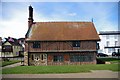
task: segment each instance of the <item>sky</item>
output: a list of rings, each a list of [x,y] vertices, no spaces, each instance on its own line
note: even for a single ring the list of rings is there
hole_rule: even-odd
[[[0,37],[2,37],[2,38],[10,36],[11,37],[18,38],[25,37],[25,35],[28,29],[28,7],[30,4],[33,8],[33,14],[34,22],[41,22],[58,21],[78,21],[82,22],[84,21],[91,22],[93,18],[93,22],[97,31],[97,32],[102,31],[114,31],[118,30],[118,2],[10,2],[4,1],[0,3],[1,7],[0,12],[2,14],[0,17]]]

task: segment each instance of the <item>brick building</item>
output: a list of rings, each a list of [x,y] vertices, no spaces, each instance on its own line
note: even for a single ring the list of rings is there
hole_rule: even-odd
[[[79,64],[77,65],[84,64],[96,64],[96,63],[97,43],[100,39],[98,34],[93,23],[91,22],[33,22],[33,9],[30,5],[29,7],[29,11],[28,26],[29,27],[26,36],[26,49],[24,59],[24,65],[70,65]]]

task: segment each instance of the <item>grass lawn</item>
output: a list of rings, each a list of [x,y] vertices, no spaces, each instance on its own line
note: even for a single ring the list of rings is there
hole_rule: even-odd
[[[111,62],[112,63],[116,63],[120,62],[120,59],[116,58],[97,58],[103,61]]]
[[[3,66],[1,67],[6,66],[12,64],[19,62],[21,61],[19,60],[12,60],[8,61],[2,61],[2,64],[1,63],[0,66],[2,65]]]
[[[90,70],[109,70],[116,71],[120,71],[120,69],[118,69],[118,64],[99,64],[95,65],[71,65],[57,66],[20,66],[12,68],[3,69],[2,75],[3,74],[38,74],[53,73],[75,73],[86,72],[90,72]]]
[[[120,60],[113,58],[98,58],[104,61],[107,61],[112,63],[113,64],[99,64],[93,65],[95,64],[91,65],[69,65],[55,66],[57,65],[53,66],[20,66],[12,68],[9,68],[3,69],[2,74],[44,74],[48,73],[46,74],[53,73],[77,73],[86,72],[90,72],[92,70],[107,70],[116,71],[120,71],[120,68],[118,68],[118,65],[120,66],[120,64],[114,64],[114,63],[118,63],[119,60],[120,62]]]

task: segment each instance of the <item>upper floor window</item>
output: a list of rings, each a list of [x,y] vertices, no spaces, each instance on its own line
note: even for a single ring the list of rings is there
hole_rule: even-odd
[[[106,39],[109,39],[109,35],[106,35]]]
[[[38,40],[37,42],[33,42],[33,48],[40,48],[40,42]]]
[[[107,48],[109,45],[109,41],[107,41],[106,44]]]
[[[5,52],[12,52],[13,50],[12,46],[10,45],[3,45],[2,47],[2,51]]]
[[[117,35],[114,35],[114,38],[117,39]]]
[[[99,43],[98,42],[96,48],[97,46],[97,50],[100,49]]]
[[[118,44],[118,41],[115,41],[115,46],[119,45]]]
[[[73,47],[80,47],[80,41],[73,41],[72,44]]]

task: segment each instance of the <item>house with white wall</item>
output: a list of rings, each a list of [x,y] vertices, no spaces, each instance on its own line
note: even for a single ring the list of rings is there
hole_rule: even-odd
[[[119,48],[120,50],[120,40],[119,42],[120,36],[120,31],[100,31],[99,34],[99,36],[101,40],[99,43],[100,48],[98,52],[99,53],[104,53],[110,55],[112,55],[112,52],[117,52],[118,50]]]

